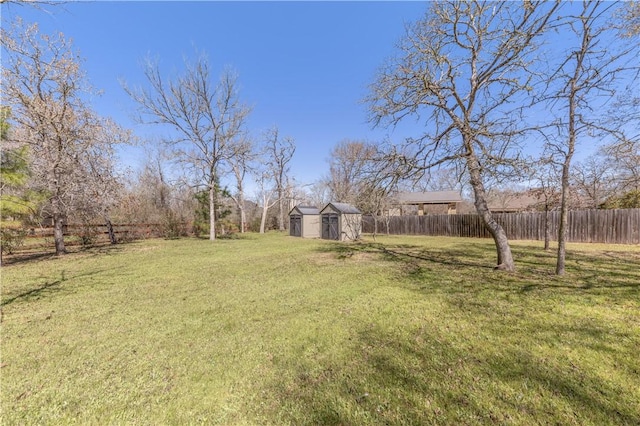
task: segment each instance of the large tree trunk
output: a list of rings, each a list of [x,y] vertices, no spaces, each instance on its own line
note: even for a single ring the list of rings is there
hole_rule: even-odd
[[[209,217],[210,215],[209,221],[210,231],[209,240],[213,241],[216,239],[215,222],[215,185],[211,184],[209,188]]]
[[[495,243],[497,252],[497,264],[496,269],[503,270],[511,272],[515,271],[515,266],[507,237],[505,232],[501,225],[497,223],[488,207],[486,199],[486,193],[480,173],[480,166],[478,161],[474,154],[470,153],[467,160],[470,176],[470,182],[475,194],[475,206],[478,214],[479,214],[492,237]]]
[[[64,240],[64,234],[63,230],[64,224],[64,217],[58,212],[54,212],[53,216],[54,226],[54,232],[55,254],[60,255],[66,254],[66,250]]]

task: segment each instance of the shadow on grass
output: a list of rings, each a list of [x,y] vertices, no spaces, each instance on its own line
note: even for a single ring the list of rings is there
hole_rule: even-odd
[[[18,300],[24,299],[37,298],[50,293],[56,291],[56,288],[66,280],[65,276],[64,271],[62,271],[61,278],[57,280],[49,282],[46,282],[35,288],[30,289],[8,298],[3,297],[0,306],[4,307]]]
[[[8,297],[4,293],[2,296],[2,301],[0,302],[0,306],[4,307],[18,301],[36,299],[56,293],[63,290],[61,284],[68,280],[87,277],[101,273],[104,271],[98,270],[77,275],[70,277],[65,277],[65,272],[63,269],[60,279],[52,281],[48,281],[33,288],[26,289]]]
[[[444,413],[446,403],[459,403],[462,395],[448,395],[441,401],[443,376],[447,376],[448,360],[457,358],[458,354],[456,350],[444,342],[435,342],[435,338],[424,343],[430,347],[423,352],[408,341],[383,331],[374,323],[357,332],[349,350],[354,355],[343,365],[328,358],[320,367],[311,360],[301,359],[277,376],[277,381],[270,384],[266,393],[272,395],[278,402],[278,417],[282,418],[284,424],[352,425],[363,424],[435,424],[438,416]]]
[[[17,253],[9,255],[3,255],[2,264],[3,267],[13,265],[32,262],[42,260],[52,259],[57,258],[55,254],[51,252],[32,252],[30,253]]]
[[[8,266],[54,259],[64,259],[65,256],[79,253],[97,256],[108,254],[112,254],[120,252],[125,248],[122,246],[128,243],[121,243],[114,245],[108,244],[97,245],[89,247],[75,246],[69,247],[67,253],[61,256],[56,255],[54,252],[50,251],[24,252],[19,252],[9,255],[3,255],[2,266]]]
[[[471,350],[472,343],[455,341],[435,328],[416,329],[413,336],[373,325],[360,328],[350,345],[351,361],[340,364],[327,359],[319,366],[301,359],[280,374],[266,392],[278,400],[278,416],[288,424],[348,425],[353,424],[507,424],[640,424],[640,414],[634,408],[633,395],[609,382],[604,376],[590,370],[588,365],[575,365],[559,351],[548,357],[535,356],[515,345],[504,347],[489,345]]]
[[[396,283],[428,298],[435,290],[439,317],[415,321],[394,329],[386,318],[368,318],[364,321],[352,323],[351,337],[344,341],[346,357],[325,355],[319,359],[296,358],[279,367],[273,382],[266,384],[265,394],[273,395],[273,409],[284,424],[324,424],[328,425],[385,424],[640,424],[636,385],[640,376],[636,361],[638,330],[631,325],[629,330],[596,317],[567,315],[563,309],[565,299],[576,306],[584,300],[585,307],[607,301],[637,304],[640,276],[636,255],[569,252],[566,277],[554,277],[555,254],[533,246],[513,246],[519,270],[512,274],[492,270],[490,257],[495,253],[490,243],[469,241],[440,248],[408,244],[357,243],[353,244],[330,243],[318,248],[322,253],[334,253],[337,260],[347,262],[360,254],[378,254],[368,259],[389,261],[399,277]],[[601,368],[594,363],[594,358],[606,364]]]
[[[397,263],[399,273],[444,289],[447,288],[438,282],[437,277],[446,277],[450,272],[467,283],[464,287],[469,291],[488,290],[505,290],[526,293],[542,290],[551,290],[594,291],[606,289],[616,289],[627,290],[635,294],[640,293],[640,255],[633,253],[589,253],[568,251],[567,256],[567,275],[560,277],[555,275],[555,252],[544,251],[540,247],[516,245],[511,248],[516,260],[516,273],[512,274],[493,270],[492,262],[496,252],[491,242],[480,240],[454,243],[442,248],[407,244],[385,244],[376,242],[338,243],[323,245],[319,250],[325,252],[335,253],[338,259],[349,259],[357,253],[378,253],[383,260]]]
[[[487,269],[494,269],[482,258],[487,255],[485,247],[479,246],[474,246],[457,249],[448,248],[444,249],[426,249],[422,246],[403,244],[388,244],[364,242],[354,243],[330,243],[320,247],[319,251],[327,253],[336,253],[338,259],[347,259],[358,253],[380,253],[385,260],[396,261],[407,266],[411,266],[410,270],[426,266],[426,262],[455,267],[475,267]]]

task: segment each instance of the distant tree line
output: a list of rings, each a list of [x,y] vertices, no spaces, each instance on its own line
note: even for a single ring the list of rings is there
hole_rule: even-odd
[[[82,61],[63,34],[50,35],[41,33],[36,25],[18,21],[2,30],[3,68],[2,72],[3,86],[0,118],[2,142],[2,242],[5,249],[22,234],[25,226],[53,225],[56,255],[66,253],[63,231],[65,224],[103,222],[109,230],[113,221],[163,223],[170,235],[207,234],[211,240],[221,234],[244,231],[252,227],[263,232],[270,227],[269,217],[274,217],[275,229],[284,229],[292,190],[290,165],[295,149],[295,141],[289,137],[282,137],[275,125],[257,142],[246,131],[246,121],[251,110],[240,101],[237,85],[237,75],[230,69],[224,71],[216,85],[205,54],[187,66],[183,75],[171,79],[161,75],[156,63],[148,61],[143,71],[148,86],[125,89],[138,104],[140,122],[169,127],[173,135],[159,143],[147,143],[148,156],[140,171],[134,172],[118,169],[115,148],[124,144],[144,143],[109,119],[97,116],[86,100],[98,93],[89,84],[81,65]],[[256,202],[249,201],[244,188],[247,179],[253,176],[261,189],[254,199],[274,200],[278,210],[263,208],[255,220]],[[222,184],[233,179],[236,185]],[[112,243],[117,242],[111,231]]]

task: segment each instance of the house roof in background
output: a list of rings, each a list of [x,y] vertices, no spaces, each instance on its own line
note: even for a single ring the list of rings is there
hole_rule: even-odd
[[[442,204],[458,202],[462,202],[462,198],[459,192],[455,191],[432,191],[428,192],[405,192],[399,193],[396,197],[399,203],[404,204]]]
[[[530,192],[518,193],[489,194],[488,199],[488,206],[491,211],[496,212],[515,212],[529,210],[535,207],[541,203],[541,198]]]

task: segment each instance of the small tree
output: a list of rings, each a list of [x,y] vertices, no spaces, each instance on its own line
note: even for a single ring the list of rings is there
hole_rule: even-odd
[[[626,40],[622,43],[614,43],[619,33],[616,25],[611,22],[617,4],[592,1],[585,1],[570,12],[564,19],[565,30],[562,34],[563,42],[570,47],[563,53],[556,52],[557,63],[546,80],[547,88],[545,92],[546,110],[553,120],[547,134],[547,150],[561,168],[561,186],[562,190],[556,270],[557,276],[565,273],[566,242],[572,161],[579,142],[595,135],[601,138],[612,138],[619,141],[628,139],[625,134],[626,120],[609,120],[604,113],[606,102],[614,100],[617,89],[632,90],[636,86],[632,83],[638,72],[638,41],[634,39]]]
[[[602,149],[602,154],[612,170],[612,178],[616,188],[616,192],[621,193],[632,191],[640,191],[640,139],[624,139],[615,143],[607,145]],[[640,102],[638,106],[640,110]]]
[[[244,182],[247,174],[253,170],[253,162],[257,154],[254,151],[253,143],[247,138],[243,138],[234,143],[234,152],[229,159],[229,165],[235,178],[236,185],[236,189],[234,193],[228,193],[233,200],[238,210],[240,223],[239,225],[241,234],[245,232],[247,225],[245,203],[245,189]]]
[[[365,180],[370,170],[371,163],[377,153],[376,147],[372,144],[363,141],[343,140],[334,147],[330,154],[329,161],[329,175],[326,180],[333,201],[344,202],[358,205],[360,199],[366,196],[362,193],[364,192]]]
[[[582,161],[575,164],[573,168],[570,181],[574,189],[581,197],[584,201],[586,207],[596,209],[600,207],[611,193],[615,192],[614,183],[614,175],[610,163],[602,156],[597,154],[588,157]]]
[[[278,128],[274,127],[265,132],[264,152],[263,156],[267,174],[269,179],[273,182],[276,199],[278,206],[278,216],[277,218],[279,231],[285,230],[285,217],[286,213],[284,205],[287,192],[290,186],[289,181],[290,164],[296,149],[294,140],[290,137],[280,137]],[[263,175],[259,179],[263,180],[267,178]],[[263,202],[263,206],[268,203]]]
[[[537,161],[531,161],[530,167],[526,169],[530,174],[529,178],[533,186],[531,189],[532,194],[542,201],[541,206],[544,212],[544,251],[550,250],[551,230],[551,225],[550,212],[558,207],[560,200],[560,177],[557,169],[551,159],[542,157]]]
[[[269,209],[279,202],[279,198],[275,196],[277,193],[273,185],[273,177],[269,172],[262,170],[257,176],[257,181],[258,189],[257,193],[258,203],[262,206],[259,232],[262,234],[265,233],[266,225],[266,221]]]

